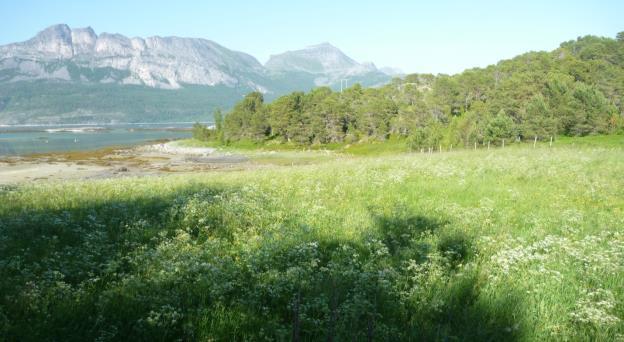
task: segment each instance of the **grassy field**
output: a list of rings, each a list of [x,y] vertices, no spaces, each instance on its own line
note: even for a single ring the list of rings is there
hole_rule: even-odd
[[[607,143],[579,140],[547,145],[458,151],[443,153],[389,153],[383,146],[368,154],[309,151],[250,151],[254,158],[277,158],[285,162],[246,171],[58,183],[48,182],[1,188],[0,195],[0,336],[7,340],[428,340],[531,341],[554,340],[624,340],[624,151],[621,137],[609,137]],[[308,155],[306,163],[287,162]]]

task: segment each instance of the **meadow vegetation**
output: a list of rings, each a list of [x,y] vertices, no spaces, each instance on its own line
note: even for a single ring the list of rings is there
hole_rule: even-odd
[[[551,147],[547,144],[436,153],[387,153],[380,147],[364,156],[341,149],[332,152],[277,150],[270,154],[255,150],[254,158],[268,155],[285,160],[307,153],[315,157],[308,162],[279,165],[251,170],[108,180],[33,183],[0,188],[0,335],[6,340],[387,340],[491,340],[500,341],[585,340],[615,341],[624,339],[624,162],[621,135],[604,138],[584,138]]]

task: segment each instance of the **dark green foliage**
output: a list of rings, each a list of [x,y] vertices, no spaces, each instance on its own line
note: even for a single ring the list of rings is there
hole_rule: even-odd
[[[259,94],[253,93],[243,100],[225,117],[224,134],[228,140],[250,139],[258,142],[273,140],[304,145],[388,139],[392,135],[405,138],[412,149],[454,145],[470,145],[476,142],[497,144],[514,139],[547,139],[557,135],[580,136],[618,132],[621,127],[624,110],[624,45],[613,39],[588,36],[561,44],[560,48],[551,52],[531,52],[482,69],[471,69],[457,75],[409,75],[402,79],[395,79],[385,87],[364,89],[357,84],[342,92],[333,92],[328,88],[320,88],[307,93],[297,92],[281,97],[269,104],[264,104]]]
[[[225,139],[230,140],[253,139],[259,139],[268,133],[269,128],[264,106],[264,99],[262,94],[258,92],[252,92],[246,96],[243,100],[236,104],[234,108],[230,113],[224,123]]]
[[[509,116],[502,110],[489,121],[486,127],[485,133],[485,137],[484,137],[486,141],[495,143],[506,139],[508,140],[516,136],[516,128],[513,119]]]
[[[192,128],[192,135],[193,139],[196,139],[201,141],[205,141],[210,140],[215,138],[215,135],[212,130],[211,130],[206,126],[199,123],[195,123]]]
[[[215,128],[216,140],[223,142],[224,138],[223,133],[223,115],[220,109],[217,109],[213,114],[213,118],[215,123],[214,128]]]
[[[537,137],[540,139],[545,139],[557,135],[558,131],[558,121],[553,114],[545,98],[542,94],[537,94],[528,102],[521,130],[522,135],[526,137]]]

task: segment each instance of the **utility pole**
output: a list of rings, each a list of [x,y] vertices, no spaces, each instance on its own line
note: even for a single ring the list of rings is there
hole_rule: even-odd
[[[348,87],[348,79],[341,79],[340,82],[340,92],[342,93],[344,89],[347,89]],[[343,86],[344,83],[344,88]]]

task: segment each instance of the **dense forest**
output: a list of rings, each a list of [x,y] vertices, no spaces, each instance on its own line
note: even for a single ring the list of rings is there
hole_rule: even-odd
[[[553,52],[530,52],[485,68],[473,68],[456,75],[412,74],[379,88],[366,88],[356,85],[340,92],[335,92],[328,88],[317,88],[307,93],[295,92],[267,104],[261,93],[250,93],[222,118],[220,113],[216,115],[217,130],[208,130],[197,125],[194,136],[203,139],[218,139],[228,142],[244,140],[288,142],[301,145],[382,140],[394,137],[405,139],[412,148],[421,148],[429,146],[471,145],[476,142],[498,144],[504,140],[529,139],[548,139],[556,135],[579,136],[621,132],[624,120],[624,32],[620,32],[616,39],[588,36],[563,43]]]

